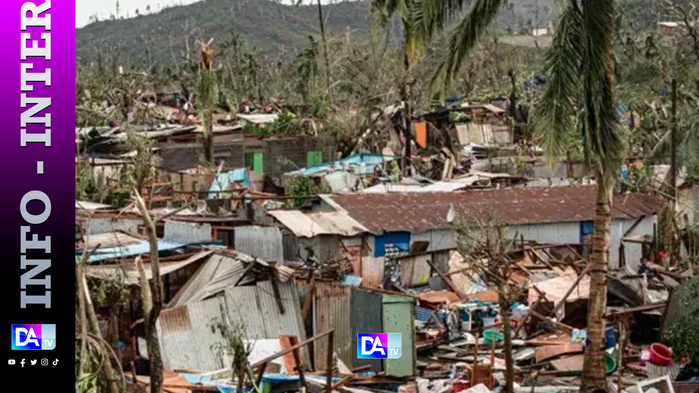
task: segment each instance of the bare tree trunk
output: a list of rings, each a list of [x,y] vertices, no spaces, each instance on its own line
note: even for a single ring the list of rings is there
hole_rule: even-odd
[[[320,0],[317,0],[317,4],[319,21],[322,39],[325,67],[325,72],[326,86],[328,97],[333,97],[330,93],[331,86],[330,79],[330,68],[328,51],[326,35],[322,10],[322,6]]]
[[[146,278],[143,266],[138,259],[137,263],[141,279],[141,287],[147,345],[150,369],[150,381],[151,393],[162,393],[163,377],[163,366],[156,326],[157,319],[162,308],[163,291],[159,267],[158,242],[155,225],[150,215],[142,198],[136,190],[135,195],[136,202],[140,211],[148,233],[150,252],[150,261],[152,277],[152,291]]]
[[[206,131],[204,135],[204,152],[205,160],[207,165],[215,165],[213,154],[213,115],[211,110],[206,110],[205,115],[205,121]]]
[[[99,329],[99,325],[97,317],[91,297],[89,293],[87,282],[84,274],[82,274],[80,285],[82,286],[86,307],[85,307],[89,323],[93,334],[98,337],[103,338]],[[119,393],[119,389],[113,368],[111,363],[108,359],[103,363],[104,376],[108,383],[110,393]]]
[[[504,344],[504,351],[506,367],[505,376],[505,385],[503,393],[514,393],[514,363],[512,353],[512,339],[511,318],[510,301],[501,294],[498,297],[503,326]]]
[[[613,189],[598,170],[598,185],[595,226],[593,241],[593,248],[590,263],[592,264],[590,286],[590,296],[587,323],[587,340],[584,355],[584,364],[581,385],[581,392],[591,392],[597,389],[607,389],[605,359],[605,325],[604,314],[606,310],[607,294],[607,276],[611,226],[611,216],[612,194]]]
[[[411,139],[412,135],[411,126],[411,118],[410,120],[411,112],[410,104],[411,96],[411,85],[412,81],[411,79],[410,60],[407,47],[404,50],[404,60],[403,58],[405,76],[400,90],[400,98],[404,105],[404,126],[405,148],[405,155],[403,161],[403,170],[406,175],[409,175],[409,169],[411,162],[410,160],[411,156]],[[406,43],[408,38],[406,37]]]
[[[79,311],[81,334],[81,341],[79,362],[78,379],[82,378],[87,355],[87,336],[88,332],[87,319],[87,315],[84,290],[82,277],[83,277],[82,261],[76,263],[76,281],[78,284],[78,297]],[[85,257],[80,259],[86,259]]]

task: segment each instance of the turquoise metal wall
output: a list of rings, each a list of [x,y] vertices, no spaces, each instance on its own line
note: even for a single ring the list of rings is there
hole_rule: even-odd
[[[386,359],[384,362],[384,368],[386,375],[399,377],[415,375],[416,371],[415,337],[414,326],[414,310],[415,304],[414,299],[407,297],[399,296],[383,295],[383,332],[388,333],[401,333],[402,343],[402,356],[398,359]]]

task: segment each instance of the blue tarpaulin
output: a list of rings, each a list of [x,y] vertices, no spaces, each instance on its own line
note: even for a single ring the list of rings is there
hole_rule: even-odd
[[[224,191],[229,191],[231,183],[242,182],[245,188],[249,188],[250,184],[246,168],[243,168],[223,173],[218,173],[213,181],[209,191],[208,199],[216,199],[225,198]]]
[[[150,251],[150,246],[148,241],[141,240],[137,243],[113,248],[98,249],[90,255],[88,263],[100,262],[100,261],[112,259],[118,259],[137,256],[138,255],[148,254]],[[169,251],[187,247],[189,244],[178,243],[159,239],[158,242],[158,251]],[[213,242],[197,243],[198,244],[222,244],[221,240]],[[80,258],[82,254],[82,249],[75,254],[77,258]]]
[[[334,166],[338,168],[348,167],[357,168],[364,164],[367,174],[372,174],[375,166],[380,165],[387,161],[392,161],[398,157],[393,155],[371,154],[357,154],[335,161],[327,162],[322,164],[300,169],[290,173],[287,175],[301,175],[308,176],[328,171]]]

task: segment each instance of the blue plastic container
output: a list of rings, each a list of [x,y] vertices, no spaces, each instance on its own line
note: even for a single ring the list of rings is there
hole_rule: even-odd
[[[616,346],[616,332],[614,327],[608,327],[605,333],[605,337],[606,349],[613,348]]]

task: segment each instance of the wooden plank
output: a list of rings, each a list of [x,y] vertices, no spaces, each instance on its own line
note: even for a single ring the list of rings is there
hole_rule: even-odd
[[[288,353],[283,356],[283,359],[286,371],[289,374],[296,374],[296,370],[298,367],[297,362],[295,361],[293,353]],[[292,336],[288,335],[280,335],[279,338],[280,345],[280,349],[283,351],[288,349],[295,345],[298,342],[292,343]],[[297,337],[293,336],[294,340]]]
[[[566,344],[564,345],[559,345],[545,346],[536,348],[536,352],[535,359],[537,363],[565,354],[582,353],[583,349],[582,344]]]
[[[583,367],[584,359],[584,355],[576,355],[568,357],[552,360],[551,364],[556,370],[563,371],[582,371]]]
[[[304,373],[303,365],[300,359],[299,348],[293,350],[293,354],[294,362],[296,366],[296,370],[299,376],[300,381],[301,385],[304,389],[304,391],[307,391],[307,385]],[[296,336],[289,336],[291,346],[298,345],[298,340]]]

